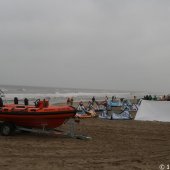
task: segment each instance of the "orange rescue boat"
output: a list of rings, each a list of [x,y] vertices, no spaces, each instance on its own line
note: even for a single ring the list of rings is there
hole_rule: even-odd
[[[27,128],[44,128],[48,129],[52,128],[56,128],[63,124],[65,121],[75,116],[76,112],[75,108],[71,106],[49,106],[49,102],[44,100],[42,102],[39,98],[35,103],[35,106],[31,105],[25,106],[27,105],[11,104],[7,104],[2,106],[4,107],[0,107],[0,117],[1,127],[0,131],[2,135],[8,135],[12,133],[15,129],[18,125],[19,126]]]

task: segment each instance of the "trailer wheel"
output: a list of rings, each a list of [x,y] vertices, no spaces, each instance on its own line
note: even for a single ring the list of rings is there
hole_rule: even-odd
[[[1,126],[0,133],[1,131],[1,135],[6,136],[12,135],[15,130],[15,126],[11,123],[3,123]]]

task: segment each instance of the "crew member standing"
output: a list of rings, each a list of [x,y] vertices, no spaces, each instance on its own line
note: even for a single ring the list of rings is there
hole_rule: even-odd
[[[27,105],[29,105],[29,101],[26,97],[24,100],[24,104]]]
[[[95,97],[93,95],[92,101],[92,105],[94,105],[95,101]]]
[[[18,102],[18,98],[16,96],[14,99],[14,104],[16,104],[17,106]]]
[[[0,98],[0,107],[3,107],[3,101],[1,97]]]

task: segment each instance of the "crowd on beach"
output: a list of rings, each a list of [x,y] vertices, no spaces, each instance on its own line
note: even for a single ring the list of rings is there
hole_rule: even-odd
[[[137,108],[140,103],[141,99],[145,100],[162,101],[170,101],[170,95],[158,96],[154,95],[154,96],[151,95],[147,95],[142,98],[138,98],[135,96],[132,97],[134,98],[130,100],[125,98],[117,98],[116,96],[112,96],[109,100],[108,96],[104,96],[106,97],[101,101],[97,101],[94,95],[91,99],[91,100],[84,102],[81,99],[78,103],[77,101],[78,106],[77,109],[80,110],[87,110],[94,109],[94,105],[96,109],[97,107],[97,111],[102,106],[107,110],[109,110],[110,107],[117,106],[122,106],[122,109],[127,107],[132,108],[134,105]],[[67,98],[67,105],[73,105],[73,97],[69,98]]]
[[[147,95],[142,98],[145,100],[149,100],[162,101],[170,101],[170,95],[166,95],[160,96],[157,97],[156,95],[152,96],[151,95]]]
[[[90,104],[94,105],[96,102],[97,105],[101,103],[97,101],[96,100],[95,96],[93,96],[91,100],[88,101],[88,104]],[[67,100],[66,104],[67,102],[67,105],[73,105],[74,100],[73,97],[68,97]],[[106,96],[104,100],[100,102],[103,103],[110,101],[108,100],[110,99]],[[83,105],[83,101],[81,99],[79,103],[81,105]]]
[[[127,100],[129,99],[123,98],[117,98],[116,96],[112,96],[110,100],[108,96],[105,96],[103,100],[98,101],[98,99],[97,101],[94,95],[91,99],[91,100],[88,101],[88,104],[95,105],[93,104],[100,105],[107,105],[109,101],[110,103],[110,101],[113,102],[123,102]],[[69,105],[73,105],[74,100],[73,97],[68,97],[66,102],[68,106]],[[137,103],[137,102],[138,98],[137,100],[136,96],[134,96],[133,103]],[[77,103],[79,103],[79,105],[83,105],[83,101],[81,100]]]
[[[91,99],[91,100],[84,102],[89,106],[98,105],[96,106],[102,105],[107,106],[109,102],[118,102],[123,103],[129,101],[133,104],[138,104],[139,100],[143,99],[144,100],[162,101],[170,101],[170,94],[166,95],[160,96],[155,95],[151,96],[153,95],[146,95],[140,98],[138,98],[135,96],[133,96],[133,99],[121,98],[117,98],[116,96],[112,96],[109,100],[109,97],[107,96],[104,97],[103,100],[98,101],[98,99],[97,101],[94,95]],[[74,102],[79,104],[81,106],[85,105],[84,104],[82,100],[81,99],[78,103],[77,101],[75,102],[73,97],[68,97],[66,103],[68,105],[74,106]],[[16,97],[15,96],[13,100],[14,104],[18,104],[19,103],[19,99]],[[24,98],[24,100],[23,100],[25,105],[29,105],[29,100],[28,98]],[[0,96],[0,107],[4,106],[3,105],[3,100]]]

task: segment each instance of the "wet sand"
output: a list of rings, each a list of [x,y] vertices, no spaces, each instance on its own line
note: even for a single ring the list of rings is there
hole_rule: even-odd
[[[92,140],[85,140],[66,138],[62,136],[45,135],[41,134],[25,133],[18,133],[13,136],[7,137],[0,137],[0,169],[5,170],[78,170],[80,169],[91,170],[158,170],[160,164],[170,164],[170,123],[150,122],[143,122],[131,120],[127,121],[120,121],[106,120],[95,118],[84,119],[76,126],[77,132],[86,135],[91,136]]]

